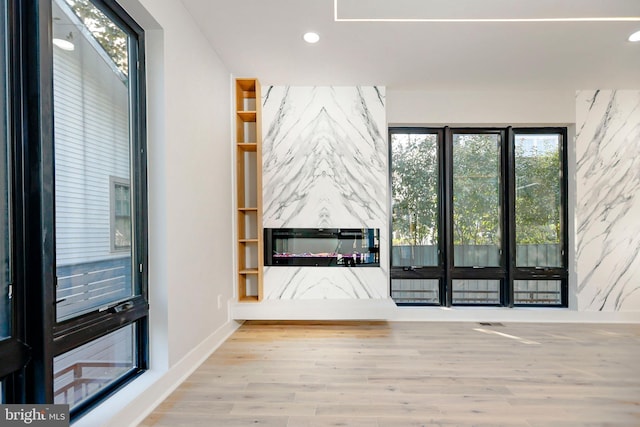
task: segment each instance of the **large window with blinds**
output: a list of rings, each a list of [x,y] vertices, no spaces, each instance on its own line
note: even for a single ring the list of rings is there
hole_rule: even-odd
[[[442,128],[391,128],[389,132],[392,210],[391,223],[391,295],[397,304],[424,305],[567,306],[567,231],[566,128]]]

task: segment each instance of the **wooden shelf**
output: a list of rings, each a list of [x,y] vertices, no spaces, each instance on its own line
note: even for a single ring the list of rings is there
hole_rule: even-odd
[[[256,122],[257,120],[257,115],[256,111],[237,111],[237,114],[239,118],[242,122]]]
[[[240,90],[239,91],[243,93],[242,97],[247,98],[256,97],[256,78],[236,78],[236,91]],[[244,92],[252,93],[253,94],[245,97]]]
[[[237,230],[236,234],[237,244],[237,286],[239,302],[258,302],[262,300],[263,294],[263,266],[262,193],[262,180],[260,86],[258,79],[240,78],[235,80],[236,106],[236,151],[236,184]]]
[[[257,150],[257,143],[237,143],[236,146],[239,150],[249,152],[256,152]]]

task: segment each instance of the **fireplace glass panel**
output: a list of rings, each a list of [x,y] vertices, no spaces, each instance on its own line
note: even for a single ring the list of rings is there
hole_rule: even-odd
[[[297,228],[275,229],[266,228],[265,233],[265,266],[343,266],[347,267],[366,266],[379,266],[379,229],[364,228],[360,229],[346,228],[319,229]]]

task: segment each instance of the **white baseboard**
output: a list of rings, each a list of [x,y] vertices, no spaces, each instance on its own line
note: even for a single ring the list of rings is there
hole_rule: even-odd
[[[137,426],[216,350],[242,323],[231,320],[223,325],[169,369],[162,372],[152,369],[146,372],[126,386],[117,393],[95,408],[86,415],[73,423],[73,427],[112,427]]]

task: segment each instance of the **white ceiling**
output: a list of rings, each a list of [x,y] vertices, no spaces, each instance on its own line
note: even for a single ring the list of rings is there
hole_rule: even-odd
[[[640,43],[629,43],[626,37],[640,29],[640,21],[614,22],[480,22],[476,23],[448,22],[335,22],[333,0],[182,0],[227,67],[237,76],[258,77],[263,84],[286,85],[383,85],[395,89],[454,90],[513,90],[640,89]],[[597,10],[604,15],[619,16],[620,11],[640,17],[640,0],[578,0],[585,10]],[[402,16],[411,16],[410,10],[424,10],[424,2],[431,1],[436,16],[446,15],[443,0],[401,0]],[[500,3],[542,1],[538,0],[483,0],[489,5],[487,16],[501,16]],[[322,39],[315,45],[308,45],[301,39],[305,31],[317,31]],[[544,0],[547,16],[554,15],[552,5],[574,0]],[[611,6],[611,10],[602,10],[604,5]],[[490,11],[496,5],[495,14]]]

